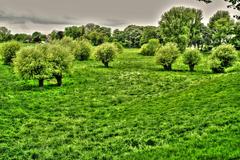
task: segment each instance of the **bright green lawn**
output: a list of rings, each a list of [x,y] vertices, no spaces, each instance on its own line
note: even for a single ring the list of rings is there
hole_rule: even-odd
[[[55,80],[46,82],[45,89],[39,89],[36,81],[24,81],[14,76],[10,67],[0,64],[0,159],[87,159],[137,159],[141,160],[150,159],[220,159],[240,159],[240,71],[234,71],[224,74],[212,74],[207,66],[207,56],[197,68],[197,72],[189,73],[187,66],[181,65],[181,58],[174,66],[175,71],[169,72],[163,71],[161,66],[157,66],[153,57],[144,57],[137,54],[137,49],[127,50],[114,61],[109,69],[103,68],[101,63],[92,60],[85,62],[76,62],[72,75],[65,77],[64,84],[61,88],[54,86]]]

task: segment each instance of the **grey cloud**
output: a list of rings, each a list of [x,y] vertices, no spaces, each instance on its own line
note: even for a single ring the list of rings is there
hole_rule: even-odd
[[[195,7],[203,10],[204,17],[203,22],[207,23],[209,18],[218,10],[229,10],[233,15],[240,11],[238,11],[227,8],[228,3],[224,2],[224,0],[217,0],[210,4],[206,4],[195,0],[0,0],[0,24],[10,27],[14,33],[16,31],[27,31],[38,30],[47,33],[54,29],[64,29],[65,26],[74,25],[82,25],[90,22],[115,28],[121,28],[130,24],[143,25],[158,25],[158,21],[160,20],[162,14],[174,6],[178,6]],[[25,29],[21,30],[20,27]]]
[[[101,21],[101,25],[107,26],[118,27],[128,24],[129,22],[123,20],[113,19],[108,19],[106,20],[102,22]]]
[[[11,24],[24,24],[28,23],[39,24],[48,24],[63,25],[67,25],[72,23],[72,19],[68,17],[60,19],[49,18],[45,17],[39,17],[27,15],[16,15],[4,12],[5,11],[0,11],[0,21],[3,22],[7,22]]]

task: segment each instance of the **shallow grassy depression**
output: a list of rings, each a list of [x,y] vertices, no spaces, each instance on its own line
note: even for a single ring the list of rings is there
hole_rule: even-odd
[[[72,74],[64,77],[63,87],[56,87],[54,80],[46,81],[44,89],[39,89],[36,81],[25,81],[15,77],[11,68],[1,64],[0,69],[0,159],[101,159],[140,159],[210,159],[240,159],[240,76],[238,71],[234,71],[223,74],[212,74],[207,66],[207,57],[204,58],[200,65],[196,67],[196,72],[190,73],[187,66],[183,65],[180,58],[173,67],[174,71],[169,72],[163,71],[162,67],[155,64],[155,57],[144,57],[138,54],[139,50],[135,49],[130,49],[121,54],[114,62],[110,63],[111,68],[103,68],[101,63],[93,60],[85,62],[75,62]]]

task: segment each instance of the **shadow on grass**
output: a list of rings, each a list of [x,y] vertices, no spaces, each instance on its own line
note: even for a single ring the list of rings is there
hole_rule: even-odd
[[[133,66],[131,67],[130,67],[131,69],[135,69],[148,71],[153,72],[160,72],[169,73],[167,72],[172,73],[177,73],[192,74],[199,74],[197,75],[201,74],[205,75],[214,74],[210,71],[198,70],[192,71],[192,72],[187,69],[173,69],[169,71],[170,70],[165,70],[164,68],[156,66],[148,67],[150,66]],[[117,70],[129,70],[129,69],[129,67],[125,69],[121,67],[116,67]]]
[[[24,83],[20,85],[17,85],[14,89],[18,91],[45,91],[55,89],[59,89],[65,87],[67,87],[71,85],[71,83],[65,83],[61,86],[59,86],[56,84],[50,84],[49,82],[45,84],[44,83],[44,87],[39,87],[37,83],[33,84],[28,83]]]

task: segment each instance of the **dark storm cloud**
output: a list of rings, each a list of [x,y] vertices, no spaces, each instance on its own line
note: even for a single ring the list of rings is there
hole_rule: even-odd
[[[15,31],[21,31],[20,28],[25,28],[24,32],[30,32],[33,30],[37,30],[45,32],[49,32],[55,28],[63,29],[67,25],[82,25],[90,22],[102,25],[121,28],[129,24],[146,25],[157,25],[161,17],[160,15],[174,6],[180,6],[195,7],[203,10],[205,19],[203,21],[206,23],[209,17],[218,10],[221,9],[227,10],[227,3],[222,0],[216,0],[214,3],[207,5],[202,2],[198,2],[197,0],[0,0],[0,25],[4,25]],[[229,10],[233,14],[238,11]]]

